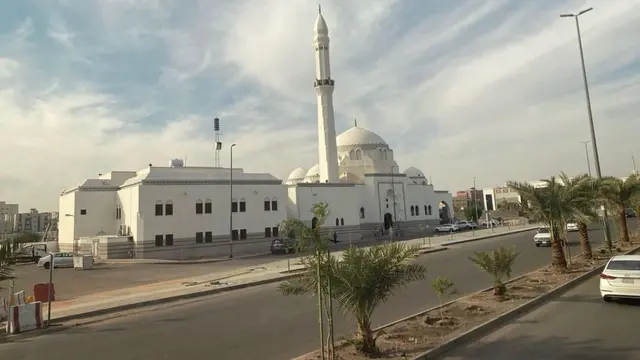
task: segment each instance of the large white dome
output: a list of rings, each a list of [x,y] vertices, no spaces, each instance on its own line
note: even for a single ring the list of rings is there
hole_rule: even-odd
[[[369,130],[360,127],[354,126],[341,134],[337,136],[336,142],[338,147],[352,146],[365,145],[388,145],[380,136],[373,132]]]
[[[297,167],[293,172],[292,171],[288,177],[288,180],[299,180],[304,178],[307,172],[307,170],[301,167]]]

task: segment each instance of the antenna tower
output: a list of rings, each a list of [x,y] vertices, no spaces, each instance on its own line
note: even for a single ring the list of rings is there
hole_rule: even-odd
[[[222,143],[220,140],[220,122],[219,118],[214,118],[214,122],[215,142],[214,147],[215,151],[214,162],[214,167],[219,168],[220,168],[220,152],[222,149]]]

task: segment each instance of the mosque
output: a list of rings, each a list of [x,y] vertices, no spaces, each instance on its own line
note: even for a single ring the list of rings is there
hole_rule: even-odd
[[[318,144],[318,163],[307,168],[297,167],[284,181],[268,173],[250,173],[238,168],[204,167],[185,166],[183,161],[174,158],[167,167],[150,165],[138,171],[112,171],[86,180],[61,192],[59,206],[59,250],[93,254],[97,258],[186,259],[268,252],[272,239],[279,236],[279,224],[286,219],[297,218],[313,227],[320,225],[327,232],[335,233],[340,241],[358,242],[372,238],[381,228],[386,236],[419,234],[425,226],[434,226],[453,218],[451,210],[452,196],[449,192],[436,190],[424,172],[412,166],[401,172],[390,145],[374,132],[361,127],[354,121],[353,127],[336,137],[333,97],[335,82],[331,75],[330,62],[330,42],[327,24],[320,11],[315,23],[313,43],[316,63],[314,86],[317,98]],[[319,224],[311,211],[313,204],[327,202],[330,213],[324,224]]]

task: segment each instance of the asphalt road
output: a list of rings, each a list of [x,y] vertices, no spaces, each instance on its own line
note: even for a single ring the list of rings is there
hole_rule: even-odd
[[[640,359],[640,348],[637,337],[637,329],[640,322],[640,303],[636,301],[628,301],[608,304],[601,300],[598,285],[600,278],[596,277],[542,307],[465,348],[460,349],[443,357],[442,360],[503,360],[526,359],[563,360],[633,360]]]
[[[317,348],[317,310],[312,297],[283,297],[276,291],[277,283],[223,294],[149,312],[143,312],[96,324],[72,329],[34,338],[24,342],[13,342],[0,346],[0,353],[10,359],[38,359],[46,348],[48,360],[67,359],[71,350],[90,355],[95,360],[118,360],[209,358],[224,360],[277,360],[290,359]],[[468,293],[490,286],[491,278],[473,265],[467,258],[475,251],[489,251],[501,245],[515,246],[521,255],[514,268],[513,276],[534,270],[549,263],[552,257],[549,248],[535,248],[532,239],[533,232],[526,232],[454,246],[448,251],[423,256],[417,259],[429,269],[428,278],[400,290],[374,313],[374,325],[380,325],[436,305],[438,301],[429,284],[437,275],[452,279],[460,293]],[[338,335],[346,335],[354,330],[354,320],[336,313],[335,329]],[[576,232],[568,237],[573,244],[574,254],[578,252]],[[595,244],[601,237],[599,231],[590,231]]]

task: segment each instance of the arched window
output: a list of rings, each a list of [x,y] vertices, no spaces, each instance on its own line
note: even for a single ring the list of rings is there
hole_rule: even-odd
[[[238,212],[238,203],[237,199],[233,198],[231,204],[231,211],[234,213]]]
[[[173,214],[173,204],[171,200],[167,200],[165,204],[165,215],[168,216],[172,216]]]
[[[427,206],[425,204],[424,207],[424,211],[425,215],[429,215],[428,212]]]
[[[380,160],[381,159],[383,159],[383,153],[382,149],[378,149],[379,153]]]
[[[360,210],[360,218],[363,219],[365,218],[365,211],[364,207],[361,207]]]
[[[276,198],[272,198],[271,201],[271,211],[277,211],[278,209],[278,203]]]
[[[315,229],[317,226],[318,221],[317,217],[314,217],[312,220],[312,229]]]
[[[415,214],[414,206],[412,206],[410,207],[411,215],[412,216],[416,215]]]
[[[387,151],[386,149],[383,149],[383,158],[384,160],[388,160],[388,156]]]
[[[430,205],[428,205],[428,215],[432,215],[432,206]]]
[[[351,150],[349,153],[349,156],[350,160],[356,160],[355,155],[356,157],[355,152],[355,150]]]
[[[343,226],[344,226],[344,218],[340,218],[340,225]]]
[[[212,212],[212,203],[211,199],[206,199],[204,205],[204,213],[207,214],[211,214]]]
[[[197,200],[195,206],[196,214],[203,214],[204,212],[204,208],[202,200],[198,199]]]
[[[336,218],[335,221],[336,226],[339,226],[339,218]]]
[[[163,205],[162,201],[157,200],[155,206],[155,216],[162,216],[164,213]]]
[[[362,158],[362,151],[361,149],[357,149],[355,153],[356,159],[357,160],[361,160]]]
[[[246,200],[243,198],[241,198],[239,202],[239,212],[246,212]]]
[[[418,216],[420,215],[419,208],[420,207],[416,205],[415,208],[415,215]]]

